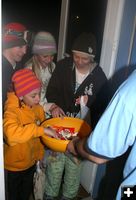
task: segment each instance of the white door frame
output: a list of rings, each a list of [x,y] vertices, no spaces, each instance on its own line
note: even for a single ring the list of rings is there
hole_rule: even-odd
[[[69,6],[70,0],[62,0],[61,7],[61,12],[60,23],[59,34],[58,49],[57,56],[57,60],[59,60],[63,58],[64,58],[65,51],[66,49],[66,44],[67,32],[68,24],[67,26],[68,22]]]
[[[107,9],[105,23],[103,38],[101,54],[100,61],[100,65],[103,69],[107,77],[109,78],[114,74],[116,62],[117,54],[118,50],[118,46],[120,37],[121,27],[122,20],[124,9],[125,0],[108,0],[107,7]]]

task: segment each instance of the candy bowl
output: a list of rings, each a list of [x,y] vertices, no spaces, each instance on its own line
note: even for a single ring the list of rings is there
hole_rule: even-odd
[[[46,135],[42,136],[41,135],[41,139],[44,145],[48,147],[50,149],[57,152],[65,152],[66,150],[67,145],[72,137],[76,136],[76,135],[80,137],[81,138],[85,137],[89,135],[91,131],[91,129],[90,125],[83,120],[78,118],[69,117],[66,117],[62,118],[52,118],[47,120],[42,123],[42,126],[47,127],[51,127],[55,129],[58,135],[59,134],[60,134],[59,139],[53,138],[50,137]]]

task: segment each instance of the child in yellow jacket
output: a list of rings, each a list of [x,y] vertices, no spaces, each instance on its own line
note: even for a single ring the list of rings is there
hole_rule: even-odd
[[[30,69],[22,69],[17,71],[16,71],[12,77],[12,80],[14,88],[14,92],[8,93],[7,98],[4,109],[4,121],[3,125],[4,133],[4,160],[6,179],[6,193],[9,200],[28,200],[33,188],[33,176],[35,169],[36,161],[43,159],[44,148],[40,140],[40,136],[46,134],[50,136],[56,137],[53,129],[40,126],[41,122],[45,120],[45,116],[43,108],[39,105],[40,97],[41,83]]]

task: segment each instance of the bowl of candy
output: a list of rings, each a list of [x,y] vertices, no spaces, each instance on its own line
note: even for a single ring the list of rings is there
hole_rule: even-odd
[[[52,150],[54,151],[61,152],[65,152],[66,150],[67,145],[72,138],[76,136],[78,136],[81,138],[82,138],[90,134],[91,130],[91,129],[90,125],[83,120],[78,118],[69,117],[65,117],[63,118],[52,118],[47,120],[42,123],[42,126],[47,127],[52,127],[56,132],[58,138],[53,138],[46,135],[42,136],[41,139],[45,146],[46,146]]]

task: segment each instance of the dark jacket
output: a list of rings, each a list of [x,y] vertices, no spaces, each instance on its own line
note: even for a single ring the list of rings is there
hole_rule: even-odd
[[[16,67],[14,70],[13,67],[9,62],[3,55],[2,57],[2,103],[4,107],[4,103],[7,98],[7,92],[11,90],[12,86],[11,80],[13,73],[17,70],[21,68],[22,67]]]
[[[92,126],[94,126],[98,120],[100,116],[104,110],[108,102],[108,91],[109,91],[107,83],[107,79],[104,73],[101,68],[97,65],[94,69],[86,78],[79,87],[75,94],[75,69],[73,66],[73,62],[72,58],[65,58],[57,63],[56,68],[51,78],[48,86],[46,95],[48,102],[54,102],[63,109],[65,113],[68,112],[77,114],[79,111],[80,107],[75,105],[75,99],[82,95],[86,94],[86,91],[89,91],[89,99],[87,105],[90,109],[91,112]]]

